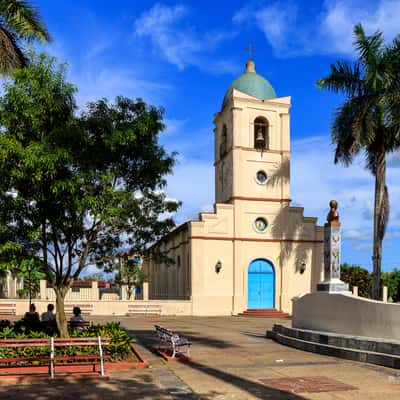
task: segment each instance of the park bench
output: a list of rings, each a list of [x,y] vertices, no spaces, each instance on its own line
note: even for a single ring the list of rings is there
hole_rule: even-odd
[[[176,355],[182,355],[185,349],[186,356],[190,358],[190,352],[191,342],[185,337],[177,333],[165,328],[155,324],[155,327],[159,342],[159,350],[171,353],[171,358],[175,358]]]
[[[82,315],[91,315],[93,312],[93,304],[89,303],[85,303],[87,304],[71,304],[73,305],[68,304],[64,305],[64,309],[66,314],[68,315],[72,315],[73,313],[73,308],[75,307],[79,307],[81,310]]]
[[[15,316],[16,314],[16,304],[10,303],[0,303],[0,315],[6,315],[11,316],[9,315]]]
[[[161,315],[162,307],[160,304],[129,304],[128,307],[128,316],[137,315]]]
[[[105,375],[104,370],[104,361],[108,360],[112,357],[108,355],[103,355],[103,350],[102,346],[110,344],[110,338],[103,338],[99,337],[55,338],[25,339],[0,339],[0,349],[33,348],[41,348],[44,354],[40,356],[31,356],[27,355],[14,357],[0,357],[0,368],[13,368],[43,365],[48,366],[50,376],[54,378],[57,366],[93,365],[93,371],[95,372],[97,363],[99,364],[101,377]],[[72,356],[68,355],[57,355],[57,349],[60,348],[73,347],[71,346],[94,347],[98,348],[97,354],[81,355]]]
[[[91,326],[93,325],[93,321],[67,321],[68,328],[71,329],[86,329]]]

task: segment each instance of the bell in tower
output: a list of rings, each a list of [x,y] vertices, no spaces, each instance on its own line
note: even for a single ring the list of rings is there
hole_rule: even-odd
[[[265,138],[261,127],[259,127],[259,129],[257,131],[257,135],[255,141],[255,147],[258,149],[264,149],[265,147]]]

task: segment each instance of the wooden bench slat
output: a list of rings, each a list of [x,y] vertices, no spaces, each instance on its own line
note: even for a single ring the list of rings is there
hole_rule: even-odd
[[[28,342],[18,343],[0,344],[0,348],[15,347],[40,347],[44,346],[45,347],[50,345],[50,341],[46,341],[48,342],[42,342],[30,343]]]
[[[84,346],[97,346],[98,344],[97,340],[96,342],[72,342],[58,343],[54,345],[57,347],[65,347]],[[101,344],[106,346],[109,345],[109,342],[105,343],[101,342],[103,343]]]
[[[65,361],[84,360],[98,360],[100,359],[100,355],[82,355],[80,356],[56,356],[54,357],[54,361]],[[113,358],[109,355],[103,355],[103,359],[110,359]]]
[[[104,374],[104,360],[112,359],[110,355],[103,355],[102,348],[99,346],[106,346],[111,342],[109,337],[100,338],[100,345],[98,337],[86,337],[84,338],[55,338],[33,339],[0,339],[0,348],[14,348],[45,347],[49,349],[49,356],[33,357],[12,357],[0,358],[0,366],[6,364],[5,367],[15,367],[15,365],[10,365],[10,363],[18,363],[25,362],[30,363],[39,361],[48,363],[52,378],[54,376],[55,368],[54,369],[55,363],[64,362],[68,365],[79,365],[83,363],[89,364],[93,364],[95,371],[95,364],[100,361],[100,370],[102,377]],[[97,347],[98,354],[94,354],[71,356],[55,356],[54,352],[57,348],[70,347],[74,346],[86,346]],[[52,342],[54,346],[54,350],[53,351]]]
[[[45,361],[49,362],[50,358],[51,357],[31,357],[28,359],[25,357],[4,358],[2,358],[0,357],[0,363],[19,362],[23,362],[23,361],[27,362],[36,361]]]

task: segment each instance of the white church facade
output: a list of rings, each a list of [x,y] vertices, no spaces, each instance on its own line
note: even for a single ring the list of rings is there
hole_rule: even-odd
[[[200,213],[198,221],[189,221],[179,226],[155,245],[176,262],[172,264],[157,263],[150,258],[144,266],[149,279],[149,300],[191,300],[191,315],[236,315],[248,309],[274,309],[291,314],[291,300],[294,296],[314,291],[323,274],[323,227],[317,226],[317,219],[303,216],[303,208],[290,206],[290,97],[277,97],[270,83],[255,71],[254,61],[248,60],[245,73],[232,82],[225,95],[221,110],[215,114],[214,123],[215,146],[215,204],[213,213]]]

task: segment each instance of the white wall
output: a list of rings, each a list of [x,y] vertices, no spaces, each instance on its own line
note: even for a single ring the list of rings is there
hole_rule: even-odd
[[[400,304],[387,303],[358,297],[351,294],[336,294],[320,292],[315,292],[303,296],[293,301],[293,314],[292,327],[299,328],[339,333],[358,336],[366,336],[378,338],[395,339],[400,340]]]
[[[91,315],[110,316],[126,316],[128,312],[128,305],[161,305],[161,315],[192,315],[192,301],[167,300],[141,301],[143,300],[127,301],[99,301],[83,301],[69,302],[65,302],[65,306],[76,305],[92,305],[93,309]],[[10,304],[15,304],[16,314],[21,317],[29,310],[29,302],[25,299],[10,300],[10,299],[0,300],[0,304],[7,304],[8,309]],[[55,305],[55,302],[44,300],[40,300],[34,299],[32,302],[36,305],[36,311],[40,313],[47,311],[47,304],[52,303]],[[91,319],[83,310],[82,314],[87,319]]]

